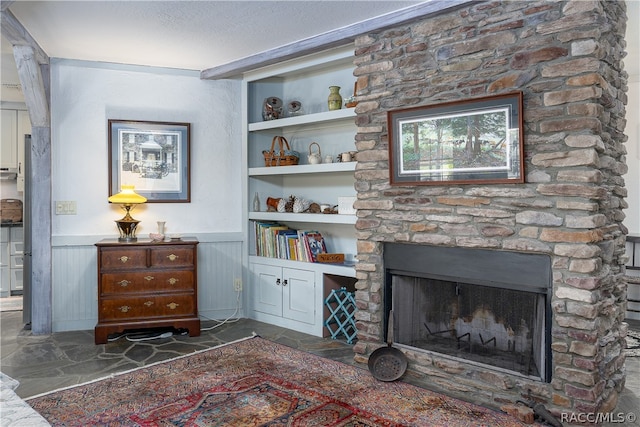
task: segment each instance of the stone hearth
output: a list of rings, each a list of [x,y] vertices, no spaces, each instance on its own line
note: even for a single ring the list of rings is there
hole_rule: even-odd
[[[563,2],[481,2],[360,37],[356,41],[355,74],[358,80],[357,133],[358,163],[356,172],[358,260],[356,289],[358,341],[355,347],[355,360],[362,362],[384,342],[385,314],[384,244],[395,242],[446,248],[471,248],[545,255],[551,259],[549,378],[534,379],[432,352],[402,349],[408,355],[410,374],[428,377],[435,390],[464,397],[467,393],[495,408],[521,399],[542,403],[555,414],[606,412],[613,409],[624,383],[625,291],[624,275],[626,230],[623,225],[626,192],[622,175],[626,172],[624,136],[627,75],[623,69],[626,10],[624,2],[577,1]],[[387,111],[473,98],[522,90],[524,96],[525,184],[489,184],[392,186],[389,179]]]

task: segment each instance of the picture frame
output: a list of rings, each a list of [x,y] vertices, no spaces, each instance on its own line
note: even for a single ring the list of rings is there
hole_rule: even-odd
[[[524,183],[523,93],[513,92],[485,97],[389,111],[387,117],[389,136],[390,185],[419,185],[515,183]]]
[[[181,123],[108,119],[109,196],[117,194],[123,184],[134,185],[136,193],[146,197],[148,203],[159,202],[190,203],[190,123]]]

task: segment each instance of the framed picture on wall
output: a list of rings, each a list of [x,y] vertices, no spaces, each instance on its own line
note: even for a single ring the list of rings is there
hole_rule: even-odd
[[[522,91],[487,97],[416,107],[388,112],[390,179],[391,185],[427,185],[501,183],[524,183],[523,142],[523,100]]]
[[[155,122],[147,121],[115,120],[108,119],[109,169],[109,196],[118,193],[123,184],[134,185],[136,192],[147,198],[147,202],[190,202],[190,123]]]

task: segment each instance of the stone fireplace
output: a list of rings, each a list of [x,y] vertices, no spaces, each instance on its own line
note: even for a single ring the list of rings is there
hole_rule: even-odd
[[[356,109],[358,162],[356,173],[358,257],[356,290],[358,341],[354,348],[356,361],[366,363],[370,353],[385,343],[388,311],[394,311],[394,342],[409,358],[408,375],[421,378],[433,389],[464,398],[469,395],[495,408],[521,399],[544,404],[553,414],[606,412],[614,409],[625,381],[624,354],[626,288],[623,277],[625,260],[624,196],[626,78],[623,68],[626,9],[623,1],[515,2],[474,2],[357,38],[355,55],[358,102]],[[437,184],[412,186],[390,185],[387,111],[522,90],[524,97],[524,152],[525,184]]]

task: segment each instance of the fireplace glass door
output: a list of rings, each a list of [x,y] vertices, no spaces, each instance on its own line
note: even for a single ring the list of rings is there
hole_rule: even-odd
[[[439,353],[519,373],[529,377],[543,378],[545,370],[545,318],[546,294],[541,293],[461,282],[393,274],[391,278],[392,292],[392,305],[394,316],[394,341],[398,344]]]

